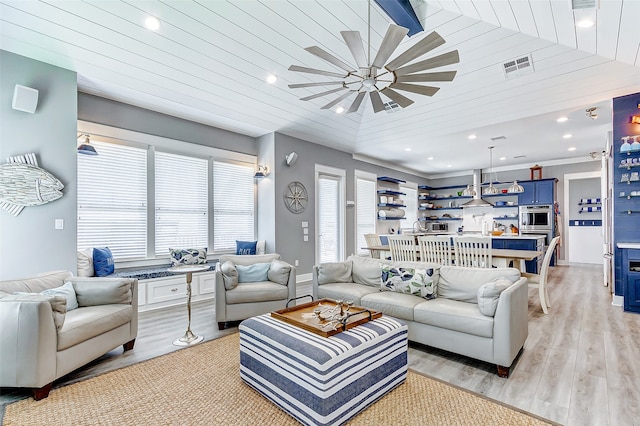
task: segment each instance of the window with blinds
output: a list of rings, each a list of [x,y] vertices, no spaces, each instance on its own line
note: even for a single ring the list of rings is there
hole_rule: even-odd
[[[325,175],[320,175],[318,179],[318,253],[320,263],[331,262],[337,262],[342,260],[342,228],[340,210],[340,177]]]
[[[377,208],[376,175],[371,173],[361,172],[356,170],[355,177],[356,219],[355,227],[356,235],[356,252],[360,255],[368,255],[369,251],[361,248],[368,246],[364,237],[365,234],[375,234],[376,230]]]
[[[208,247],[208,160],[204,159],[161,152],[155,152],[155,257],[161,257],[169,254],[169,249],[184,248],[201,248]]]
[[[230,250],[236,250],[236,240],[245,241],[253,241],[255,237],[255,189],[254,178],[255,170],[253,165],[217,161],[213,161],[213,219],[214,247],[215,251]]]
[[[116,259],[125,259],[145,258],[147,254],[147,151],[143,149],[91,140],[98,152],[99,156],[77,155],[78,202],[77,239],[78,250],[94,247],[109,247]]]

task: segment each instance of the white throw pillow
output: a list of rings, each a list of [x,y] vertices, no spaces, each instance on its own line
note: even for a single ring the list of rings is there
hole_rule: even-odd
[[[78,304],[75,291],[73,286],[71,282],[66,282],[63,286],[42,291],[40,294],[54,296],[64,296],[67,302],[66,307],[67,312],[78,308]]]
[[[227,290],[233,289],[237,286],[238,282],[238,273],[236,267],[231,261],[227,261],[221,265],[221,271],[225,288]]]
[[[84,250],[77,252],[77,273],[78,277],[94,277],[93,256],[93,248],[89,248]]]
[[[480,286],[477,292],[478,307],[481,313],[484,315],[493,317],[495,314],[500,295],[502,292],[513,284],[508,278],[498,278],[493,281]]]
[[[268,277],[269,281],[277,283],[285,286],[288,284],[289,278],[291,271],[291,265],[281,260],[273,260],[268,271]]]

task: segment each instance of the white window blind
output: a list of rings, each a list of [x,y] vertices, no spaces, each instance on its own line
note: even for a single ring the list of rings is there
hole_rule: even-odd
[[[236,246],[235,240],[246,241],[255,241],[255,231],[254,227],[255,221],[254,213],[255,209],[255,189],[254,178],[255,170],[253,165],[214,161],[213,166],[214,239],[214,247],[215,251],[228,250],[235,250]]]
[[[204,159],[161,152],[155,152],[155,257],[169,256],[169,249],[188,248],[203,248],[208,246],[208,161]]]
[[[406,193],[402,198],[403,202],[406,207],[404,208],[405,212],[405,220],[402,221],[401,227],[408,229],[412,229],[418,217],[418,201],[417,186],[414,184],[408,184],[400,187],[400,191]]]
[[[320,263],[331,262],[339,262],[342,258],[341,249],[342,245],[340,205],[340,179],[334,176],[320,175],[318,179],[318,204],[319,259]]]
[[[117,260],[147,257],[147,151],[143,149],[91,140],[98,152],[97,156],[77,155],[78,172],[77,176],[78,188],[78,201],[77,240],[78,250],[94,247],[109,247]]]
[[[360,175],[356,172],[355,184],[356,202],[356,222],[355,226],[356,232],[356,253],[363,255],[369,254],[368,250],[361,248],[368,246],[364,237],[365,234],[376,234],[376,228],[377,210],[376,205],[377,197],[376,186],[377,184],[375,175],[368,177],[364,175]]]

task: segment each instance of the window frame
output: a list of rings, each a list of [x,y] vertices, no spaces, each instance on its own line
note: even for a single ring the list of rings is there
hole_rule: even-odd
[[[366,255],[371,254],[369,250],[360,248],[363,247],[358,242],[359,233],[358,232],[358,211],[360,207],[358,196],[358,180],[364,180],[372,183],[374,188],[374,196],[372,205],[373,209],[373,231],[370,233],[377,234],[377,202],[378,198],[377,191],[377,175],[374,173],[364,171],[356,169],[354,172],[354,196],[355,202],[354,225],[354,252],[360,255]],[[368,245],[365,242],[364,246]],[[362,237],[364,240],[364,235]]]
[[[87,133],[97,140],[102,142],[147,149],[147,254],[145,258],[139,258],[115,261],[117,267],[140,267],[157,265],[166,263],[169,259],[169,253],[157,254],[155,248],[155,152],[160,151],[166,153],[199,158],[207,160],[209,190],[208,191],[208,258],[214,259],[225,253],[235,253],[235,250],[213,250],[213,225],[214,217],[213,194],[213,161],[242,164],[255,169],[257,162],[257,155],[240,153],[217,148],[114,127],[85,121],[78,120],[78,133]],[[257,197],[257,186],[254,181],[253,189],[254,211],[254,241],[259,233],[257,217],[258,210]]]

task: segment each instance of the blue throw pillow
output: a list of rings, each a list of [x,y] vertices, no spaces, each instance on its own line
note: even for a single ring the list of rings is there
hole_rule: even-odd
[[[236,255],[255,255],[256,251],[257,241],[237,241],[236,239]]]
[[[238,274],[238,283],[268,281],[268,272],[270,268],[270,263],[257,263],[250,265],[236,265],[236,269]]]
[[[96,277],[103,277],[111,274],[115,271],[114,265],[114,261],[113,256],[111,250],[107,247],[102,248],[93,248],[93,264]]]

